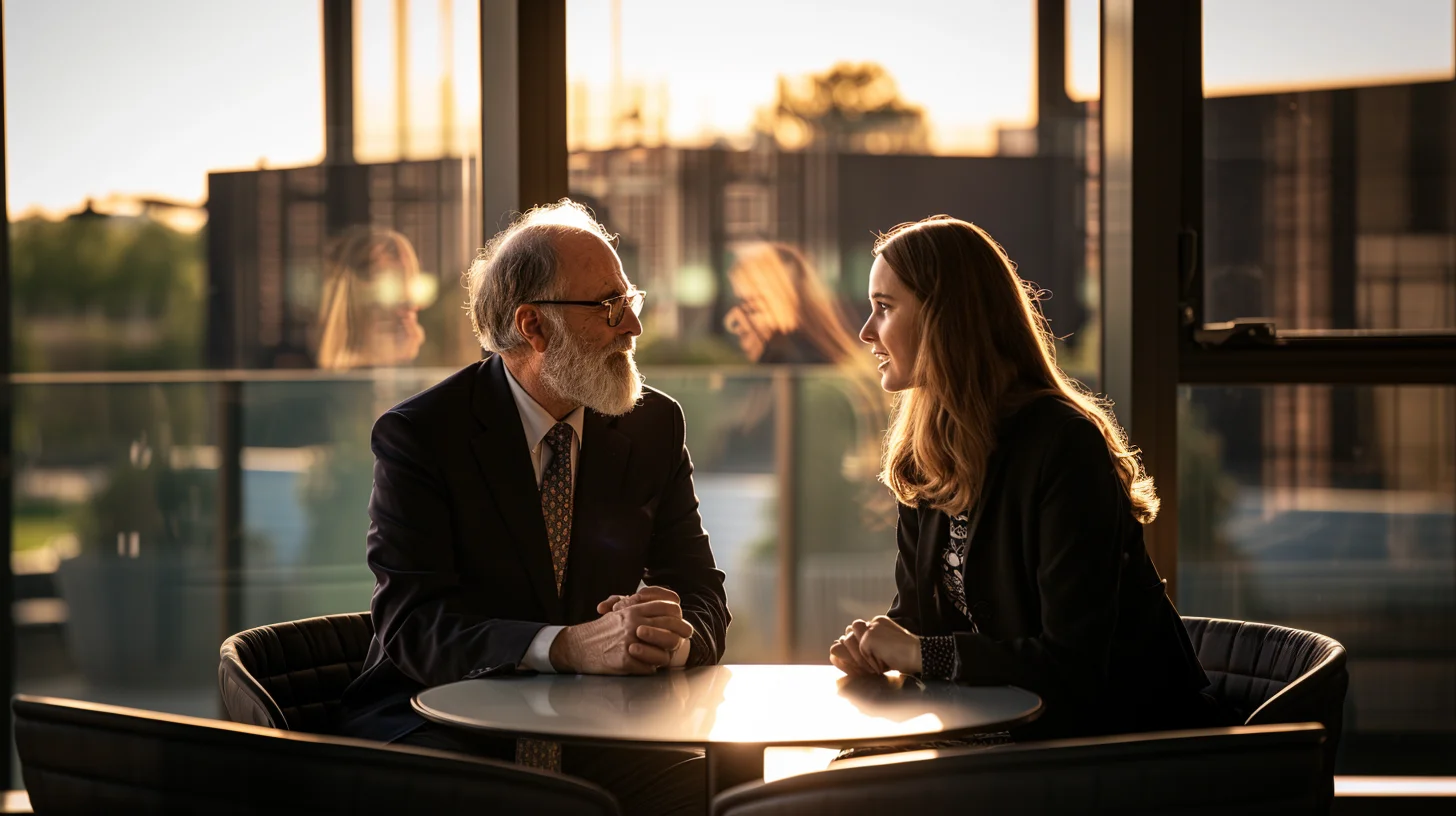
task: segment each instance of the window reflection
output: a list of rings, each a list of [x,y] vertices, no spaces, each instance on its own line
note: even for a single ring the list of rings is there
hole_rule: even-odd
[[[730,309],[725,318],[725,325],[736,337],[745,357],[756,363],[847,364],[854,360],[866,359],[860,343],[852,334],[848,319],[830,296],[820,277],[801,253],[786,244],[758,242],[744,246],[736,254],[736,260],[727,275],[738,304]]]
[[[1075,375],[1096,387],[1099,319],[1097,32],[1097,2],[912,2],[888,16],[880,3],[842,2],[829,13],[814,6],[750,0],[726,16],[719,7],[652,0],[572,0],[567,4],[569,185],[572,194],[621,236],[619,250],[629,278],[651,292],[638,354],[648,381],[678,398],[684,407],[704,521],[727,579],[735,620],[729,661],[824,660],[827,644],[849,618],[884,613],[893,597],[893,506],[874,478],[889,407],[857,330],[868,312],[866,292],[875,233],[940,212],[972,219],[1000,238],[1025,277],[1054,294],[1042,303],[1063,346],[1058,357]],[[687,30],[713,31],[712,37],[680,37]]]
[[[1205,5],[1205,321],[1271,318],[1281,330],[1447,331],[1456,329],[1456,242],[1452,144],[1456,144],[1455,47],[1451,39],[1453,4],[1444,0],[1412,0],[1394,7],[1349,3],[1333,14],[1328,3],[1214,3]]]
[[[221,636],[247,626],[367,608],[373,581],[362,556],[372,464],[368,431],[377,414],[481,355],[459,303],[458,277],[480,244],[478,2],[211,2],[147,1],[91,7],[81,27],[67,3],[6,3],[4,31],[15,354],[13,548],[16,690],[216,717],[216,658]]]
[[[1344,773],[1450,773],[1451,748],[1456,745],[1456,626],[1456,389],[1445,387],[1342,387],[1290,385],[1261,388],[1189,388],[1180,400],[1179,483],[1179,608],[1184,614],[1254,620],[1316,631],[1340,640],[1349,651],[1350,684],[1341,765]]]
[[[410,362],[417,356],[426,336],[418,320],[419,310],[432,304],[437,288],[433,278],[423,275],[413,247],[404,235],[382,227],[352,227],[337,239],[326,256],[322,298],[319,306],[317,360],[320,369],[341,370],[365,366],[390,365]]]

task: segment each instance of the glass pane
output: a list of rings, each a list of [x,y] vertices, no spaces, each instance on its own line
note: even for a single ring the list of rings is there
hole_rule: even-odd
[[[477,195],[479,111],[478,4],[468,1],[406,4],[360,0],[348,20],[329,22],[342,35],[326,36],[318,2],[208,3],[161,0],[140,7],[109,3],[90,10],[84,27],[65,4],[26,2],[6,4],[5,52],[16,371],[143,369],[359,367],[463,364],[479,357],[466,317],[450,294],[481,241]]]
[[[365,563],[365,542],[369,524],[367,511],[374,472],[369,433],[376,418],[395,404],[437,382],[451,372],[435,369],[412,369],[387,378],[378,376],[312,381],[248,383],[244,386],[242,404],[242,526],[243,530],[242,627],[369,608],[375,579]]]
[[[12,523],[17,692],[85,699],[202,716],[215,716],[217,648],[224,634],[221,614],[225,589],[216,544],[215,387],[206,384],[22,385],[14,388],[15,512]]]
[[[373,582],[363,558],[371,459],[367,433],[378,412],[481,356],[461,303],[459,276],[482,242],[479,194],[479,4],[473,0],[201,3],[173,0],[88,6],[82,26],[72,5],[29,1],[4,6],[15,393],[14,551],[17,690],[216,717],[217,648],[223,637],[244,627],[367,607]],[[235,536],[242,544],[231,565],[221,543]],[[238,485],[242,503],[233,516],[229,483]]]
[[[827,647],[851,620],[885,614],[897,590],[894,581],[896,504],[886,488],[875,479],[890,402],[875,380],[847,376],[841,372],[820,370],[800,374],[796,383],[794,484],[796,504],[794,524],[797,559],[798,614],[795,660],[818,663],[827,659]]]
[[[1453,4],[1448,0],[1411,0],[1390,4],[1293,0],[1279,4],[1229,0],[1204,4],[1205,320],[1212,322],[1255,317],[1271,318],[1283,330],[1456,330],[1456,116],[1456,48],[1453,44]]]
[[[979,223],[1004,244],[1023,275],[1054,295],[1042,304],[1061,343],[1061,364],[1095,388],[1099,352],[1097,2],[1036,3],[1031,0],[944,3],[912,0],[887,16],[882,3],[851,2],[823,5],[745,0],[729,15],[709,5],[653,0],[569,0],[567,7],[569,189],[619,235],[628,276],[649,293],[639,354],[644,365],[824,365],[793,381],[794,455],[778,452],[793,502],[765,523],[752,563],[724,560],[740,572],[729,600],[736,617],[731,643],[776,644],[779,619],[768,613],[778,590],[779,532],[793,529],[798,560],[795,659],[823,661],[825,645],[850,617],[889,608],[894,538],[881,516],[865,510],[887,410],[861,368],[870,359],[855,335],[867,312],[866,289],[875,235],[900,223],[944,212]],[[705,518],[745,518],[760,513],[756,498],[737,495],[703,499]],[[683,31],[713,31],[712,37],[683,37]],[[688,405],[688,428],[702,421]],[[723,536],[709,523],[716,550]]]
[[[1320,632],[1338,640],[1348,649],[1350,682],[1338,773],[1449,774],[1456,770],[1456,387],[1346,387],[1290,386],[1184,389],[1180,400],[1178,605],[1184,614],[1260,621]]]
[[[678,399],[687,418],[687,444],[694,466],[693,480],[700,503],[700,511],[718,567],[726,572],[725,590],[733,617],[723,662],[772,662],[780,658],[778,635],[778,583],[775,547],[777,497],[775,424],[779,397],[768,373],[744,368],[733,370],[656,366],[642,369],[649,383]]]

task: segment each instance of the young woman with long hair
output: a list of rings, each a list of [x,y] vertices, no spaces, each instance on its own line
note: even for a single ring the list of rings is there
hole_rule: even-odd
[[[896,397],[880,477],[899,502],[897,596],[886,616],[852,622],[831,648],[830,661],[851,675],[896,671],[984,685],[1011,684],[1039,693],[1046,705],[1041,719],[1012,736],[1046,737],[1211,725],[1222,717],[1201,691],[1208,683],[1144,545],[1142,529],[1159,511],[1154,485],[1108,407],[1057,367],[1052,335],[1031,287],[1020,278],[1002,248],[982,229],[966,221],[939,216],[893,229],[877,242],[869,289],[872,313],[859,335],[879,360],[881,386]]]
[[[346,229],[331,245],[325,260],[325,273],[317,329],[317,365],[324,370],[344,370],[374,366],[404,365],[416,359],[426,335],[418,320],[418,311],[432,303],[435,293],[434,278],[423,274],[414,248],[403,234],[385,228],[357,225]]]

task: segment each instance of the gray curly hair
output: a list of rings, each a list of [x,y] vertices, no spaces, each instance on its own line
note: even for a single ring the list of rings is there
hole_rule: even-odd
[[[555,240],[568,232],[584,231],[598,237],[613,248],[617,237],[609,232],[584,205],[565,198],[558,202],[533,208],[518,217],[509,227],[493,237],[479,253],[466,272],[467,306],[473,331],[484,349],[503,354],[527,343],[516,327],[514,316],[518,307],[531,301],[558,298],[557,270],[559,263]]]

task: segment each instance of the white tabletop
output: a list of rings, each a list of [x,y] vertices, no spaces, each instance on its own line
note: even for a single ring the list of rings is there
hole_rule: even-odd
[[[415,696],[414,708],[428,720],[460,728],[594,742],[700,746],[726,743],[784,745],[848,745],[1000,730],[1029,722],[1042,711],[1039,696],[1016,687],[979,687],[896,676],[850,678],[829,665],[729,665],[660,672],[650,676],[529,675],[467,680],[429,689]]]

